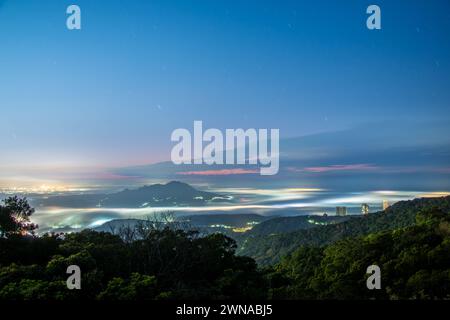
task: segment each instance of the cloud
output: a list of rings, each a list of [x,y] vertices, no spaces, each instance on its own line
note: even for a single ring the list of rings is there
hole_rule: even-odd
[[[213,170],[197,171],[177,172],[177,174],[182,175],[190,175],[209,176],[232,175],[253,174],[259,174],[259,170],[257,169],[245,169],[239,168],[237,169],[231,169]]]
[[[348,164],[344,165],[336,165],[322,166],[306,167],[302,169],[291,168],[290,167],[291,171],[304,172],[323,173],[325,172],[344,171],[366,171],[378,169],[378,167],[371,164]]]

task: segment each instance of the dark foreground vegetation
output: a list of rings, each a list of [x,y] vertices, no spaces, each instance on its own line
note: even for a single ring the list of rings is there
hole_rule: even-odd
[[[334,242],[300,245],[277,264],[260,268],[252,258],[236,255],[236,242],[222,234],[202,235],[194,231],[179,230],[171,227],[141,229],[138,239],[88,230],[78,233],[62,235],[48,234],[41,236],[32,235],[37,226],[28,222],[33,210],[25,200],[13,197],[6,200],[0,207],[0,300],[84,300],[212,299],[450,299],[450,215],[448,209],[450,198],[404,202],[400,205],[414,218],[407,226],[381,231],[376,228],[374,232],[363,236],[344,237]],[[368,290],[366,286],[366,268],[374,263],[381,268],[382,290]],[[81,290],[68,290],[66,284],[68,265],[78,265],[81,269]],[[330,226],[319,226],[311,231]]]

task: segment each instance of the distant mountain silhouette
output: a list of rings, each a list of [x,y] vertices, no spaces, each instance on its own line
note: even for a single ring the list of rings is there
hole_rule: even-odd
[[[148,221],[147,220],[139,219],[114,219],[92,229],[98,232],[107,232],[114,233],[119,231],[123,228],[129,228],[133,229],[137,227],[139,224],[148,223]]]
[[[319,226],[334,224],[343,222],[351,219],[353,216],[329,216],[307,215],[300,215],[302,216],[281,217],[277,217],[263,222],[255,226],[252,230],[245,234],[247,236],[264,236],[287,233],[296,231],[301,230],[313,228]]]
[[[178,206],[197,205],[222,197],[218,194],[209,192],[200,191],[185,183],[173,181],[166,184],[156,184],[131,190],[127,189],[117,193],[108,195],[106,198],[101,200],[100,205],[102,207],[139,207],[162,206]]]
[[[157,184],[145,186],[135,189],[126,189],[117,193],[105,194],[92,194],[52,196],[44,199],[35,199],[32,205],[39,206],[54,206],[78,208],[89,207],[114,208],[120,207],[123,208],[163,207],[170,206],[178,206],[201,205],[211,201],[227,201],[228,198],[216,193],[200,191],[185,183],[176,181],[172,181],[166,184]]]

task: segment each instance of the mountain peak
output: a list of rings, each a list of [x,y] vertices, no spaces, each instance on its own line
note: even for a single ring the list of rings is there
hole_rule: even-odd
[[[128,189],[114,194],[110,194],[101,202],[101,206],[106,207],[114,207],[118,206],[131,207],[168,206],[202,205],[218,196],[218,194],[208,192],[200,191],[186,183],[178,181],[171,181],[164,184],[156,184],[148,185],[135,189]]]

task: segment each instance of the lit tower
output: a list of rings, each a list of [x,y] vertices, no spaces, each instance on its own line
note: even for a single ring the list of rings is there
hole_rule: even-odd
[[[347,207],[343,206],[337,206],[336,209],[336,215],[339,216],[346,216],[347,214]]]
[[[361,212],[363,215],[367,215],[369,212],[369,205],[367,203],[363,203],[361,206]]]

